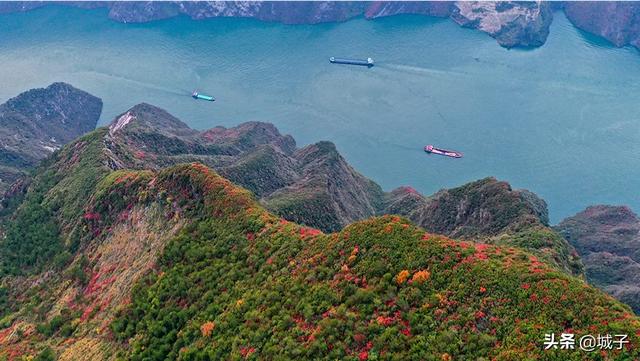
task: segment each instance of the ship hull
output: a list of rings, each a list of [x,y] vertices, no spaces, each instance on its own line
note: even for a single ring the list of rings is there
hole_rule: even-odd
[[[353,59],[335,58],[333,57],[329,59],[330,63],[336,64],[355,65],[360,66],[373,67],[374,65],[373,61],[371,59],[363,60],[357,59]]]
[[[210,101],[212,102],[215,101],[215,98],[211,96],[200,94],[196,94],[198,93],[194,94],[193,93],[192,97],[197,100],[201,100]]]
[[[424,148],[425,152],[429,154],[435,154],[453,158],[462,158],[463,154],[462,153],[457,151],[449,150],[433,147],[432,146],[430,150],[428,146]]]

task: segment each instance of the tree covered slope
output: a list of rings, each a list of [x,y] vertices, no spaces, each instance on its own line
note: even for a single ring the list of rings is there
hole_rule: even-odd
[[[291,136],[281,134],[272,124],[256,122],[244,123],[232,128],[217,127],[203,132],[190,129],[187,125],[164,110],[148,104],[139,104],[116,118],[101,141],[111,169],[157,169],[186,162],[200,162],[213,168],[221,175],[253,192],[263,206],[288,220],[330,232],[339,230],[352,222],[383,214],[397,214],[405,216],[431,232],[458,238],[489,241],[492,236],[491,242],[524,247],[566,272],[578,275],[582,274],[582,266],[573,249],[565,240],[547,226],[546,202],[526,190],[513,190],[508,183],[488,178],[426,197],[405,187],[388,193],[383,192],[381,187],[352,168],[340,154],[333,143],[324,141],[298,148]],[[524,237],[511,237],[519,233]]]
[[[384,216],[358,222],[330,235],[283,220],[262,208],[249,192],[232,184],[201,163],[191,163],[158,170],[108,170],[103,155],[79,146],[105,134],[104,128],[66,147],[42,167],[28,194],[41,192],[41,203],[59,220],[60,243],[70,255],[66,259],[44,262],[40,271],[3,277],[6,304],[0,331],[0,356],[13,360],[28,355],[61,360],[98,359],[164,360],[249,359],[414,359],[418,360],[467,359],[602,359],[601,354],[562,350],[542,351],[543,334],[556,332],[629,334],[635,346],[640,320],[624,305],[582,281],[559,271],[520,249],[458,241],[427,233],[398,216]],[[638,358],[636,347],[608,353],[609,360]],[[38,183],[56,176],[56,184],[39,191]],[[81,187],[61,189],[72,184]]]

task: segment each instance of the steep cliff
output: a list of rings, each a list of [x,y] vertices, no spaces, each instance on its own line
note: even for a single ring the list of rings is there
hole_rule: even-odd
[[[600,1],[596,2],[576,1],[564,2],[564,11],[568,19],[578,28],[602,37],[606,39],[618,47],[627,45],[631,45],[640,48],[640,3],[632,1]]]
[[[545,42],[552,19],[551,5],[544,2],[441,2],[437,1],[409,2],[374,1],[369,2],[351,1],[201,1],[192,2],[115,1],[111,2],[70,2],[61,4],[86,7],[108,7],[109,17],[116,21],[127,23],[145,22],[173,17],[180,15],[187,15],[194,19],[203,19],[217,17],[248,17],[266,21],[280,22],[288,24],[310,24],[343,21],[359,16],[370,19],[401,14],[415,14],[442,17],[450,17],[459,24],[485,32],[497,39],[499,44],[506,47],[527,47],[540,46]],[[0,13],[5,12],[27,11],[48,3],[11,2],[0,4]]]

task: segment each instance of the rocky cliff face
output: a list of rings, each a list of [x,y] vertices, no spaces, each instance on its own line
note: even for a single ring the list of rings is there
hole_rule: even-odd
[[[21,94],[0,105],[0,191],[3,191],[21,175],[26,171],[34,167],[41,160],[63,145],[83,134],[94,129],[101,113],[102,107],[102,101],[98,98],[64,83],[55,83],[44,89],[34,89]]]
[[[549,32],[553,9],[563,9],[570,21],[578,28],[602,37],[617,46],[632,45],[640,48],[640,6],[637,2],[573,1],[553,3],[541,1],[530,2],[508,1],[480,1],[476,2],[434,1],[407,2],[375,1],[368,2],[330,1],[307,2],[235,1],[224,2],[210,1],[184,2],[117,1],[113,2],[66,2],[62,4],[87,8],[108,7],[110,19],[122,22],[144,22],[184,15],[197,19],[216,17],[248,17],[291,24],[312,24],[326,22],[343,21],[358,16],[370,19],[401,14],[416,14],[441,17],[449,17],[461,25],[485,32],[497,39],[499,44],[506,47],[534,47],[543,45]],[[11,2],[0,2],[0,13],[28,11],[45,5],[49,2]]]
[[[571,1],[564,4],[564,10],[568,19],[578,28],[602,37],[613,43],[616,46],[632,45],[640,49],[640,3],[633,1],[613,1],[609,2],[603,1],[596,2],[576,1]]]
[[[458,238],[468,238],[492,236],[507,232],[514,232],[531,224],[545,224],[549,221],[544,201],[534,196],[529,192],[518,190],[513,190],[508,183],[498,181],[494,178],[487,178],[456,188],[443,190],[428,198],[424,198],[408,188],[401,188],[392,192],[387,199],[387,211],[393,211],[402,214],[409,211],[406,215],[417,223],[435,233],[448,235]]]
[[[118,1],[98,3],[66,3],[67,5],[87,7],[108,7],[110,19],[126,23],[143,22],[173,17],[183,14],[195,19],[202,19],[216,17],[248,17],[266,21],[275,21],[290,24],[310,24],[341,21],[360,16],[370,19],[401,14],[416,14],[441,17],[450,17],[459,24],[485,32],[497,39],[500,45],[507,47],[529,47],[542,45],[546,39],[552,15],[549,5],[543,2],[442,2],[434,1],[408,2],[374,1],[370,2],[332,1],[205,1],[189,2]],[[0,3],[0,12],[27,11],[47,3],[30,3],[14,2],[12,3]]]
[[[590,282],[632,306],[636,312],[640,312],[640,218],[627,207],[601,206],[594,206],[564,220],[555,228],[575,247],[582,258],[585,265],[586,276]]]
[[[551,8],[548,4],[540,2],[389,2],[382,1],[372,2],[334,2],[330,1],[312,2],[195,2],[155,3],[151,2],[127,3],[116,3],[110,7],[110,17],[115,20],[126,22],[139,22],[172,16],[182,13],[197,19],[213,17],[251,17],[267,21],[277,21],[287,23],[313,23],[343,21],[361,14],[370,19],[401,14],[417,14],[442,17],[450,17],[459,24],[485,32],[497,39],[500,45],[507,47],[521,46],[525,47],[542,45],[546,39],[552,18]]]
[[[507,48],[516,47],[535,47],[543,45],[549,33],[549,27],[552,21],[552,12],[551,7],[548,3],[540,2],[456,2],[450,17],[459,24],[468,27],[472,27],[487,33],[496,38],[499,44]]]

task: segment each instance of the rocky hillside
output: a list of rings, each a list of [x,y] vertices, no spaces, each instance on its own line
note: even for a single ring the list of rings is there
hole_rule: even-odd
[[[606,39],[618,47],[627,45],[631,45],[640,48],[640,3],[633,1],[600,1],[596,2],[580,1],[571,1],[564,4],[564,10],[567,17],[576,27],[602,37]]]
[[[43,89],[34,89],[21,94],[0,105],[0,192],[5,191],[10,185],[54,151],[70,141],[87,132],[94,130],[102,110],[102,101],[98,98],[64,83],[55,83]]]
[[[583,271],[582,263],[574,248],[556,232],[548,227],[548,215],[546,202],[527,190],[515,190],[507,183],[490,177],[455,188],[443,190],[429,197],[423,196],[410,187],[401,187],[385,195],[385,203],[382,213],[391,214],[399,214],[407,217],[417,224],[432,232],[452,237],[508,246],[515,246],[526,249],[569,274],[581,275]]]
[[[640,313],[640,218],[627,207],[601,206],[594,206],[562,221],[556,228],[577,250],[584,262],[587,279],[593,284],[601,288],[626,303],[632,306],[636,313]]]
[[[370,217],[376,213],[382,198],[382,191],[379,186],[350,167],[331,142],[321,142],[298,149],[292,137],[281,135],[272,124],[255,122],[245,123],[230,129],[219,127],[202,132],[195,131],[162,109],[146,104],[142,104],[134,107],[120,116],[111,124],[104,140],[105,151],[109,154],[110,169],[156,169],[180,163],[197,161],[216,169],[220,174],[252,191],[266,207],[290,220],[331,231],[337,230],[354,221]]]
[[[405,214],[417,223],[436,233],[448,235],[452,237],[470,239],[480,237],[498,235],[505,232],[514,233],[533,224],[548,225],[548,216],[546,202],[526,190],[513,190],[508,183],[499,181],[494,178],[487,178],[455,188],[443,190],[428,198],[423,197],[410,188],[404,187],[393,191],[387,196],[386,212],[393,213]]]
[[[516,47],[535,47],[543,45],[549,33],[549,27],[552,21],[552,12],[551,7],[548,3],[538,2],[492,2],[488,1],[468,2],[455,2],[451,16],[454,21],[461,25],[478,29],[496,38],[499,44],[507,48]]]
[[[601,353],[587,353],[577,350],[541,350],[545,333],[569,331],[578,334],[629,334],[631,345],[637,345],[640,321],[628,308],[606,294],[554,268],[519,248],[459,241],[425,232],[398,216],[384,216],[355,223],[332,235],[289,222],[264,210],[249,192],[232,184],[199,162],[158,169],[111,170],[120,157],[106,145],[130,126],[145,126],[140,114],[157,110],[142,106],[124,114],[111,127],[98,129],[57,151],[39,167],[0,245],[2,268],[0,299],[0,357],[12,360],[33,356],[40,360],[73,360],[300,359],[363,360],[386,359],[557,359],[569,360],[602,359]],[[176,149],[212,144],[233,156],[234,149],[242,148],[242,142],[175,143]],[[635,346],[606,352],[607,359],[633,359],[640,356]],[[198,135],[174,122],[170,132],[197,139]]]

